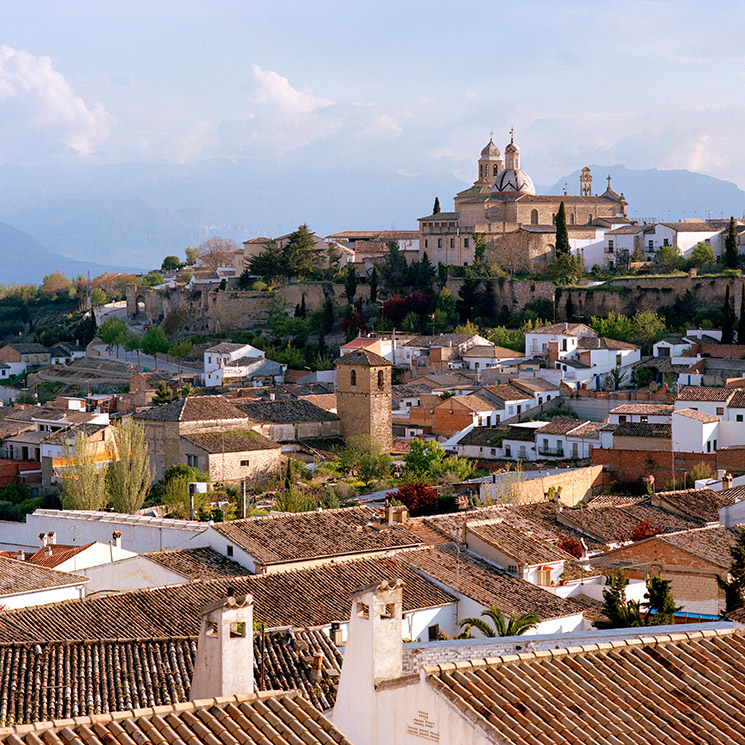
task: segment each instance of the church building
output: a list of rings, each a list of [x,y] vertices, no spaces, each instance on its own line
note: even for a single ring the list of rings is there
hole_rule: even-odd
[[[510,130],[510,143],[505,148],[504,157],[491,138],[478,159],[478,177],[472,186],[458,193],[454,199],[454,211],[437,213],[419,219],[420,229],[420,251],[425,252],[433,263],[468,265],[474,262],[474,235],[483,234],[489,248],[509,244],[521,246],[530,259],[549,262],[554,256],[556,215],[562,202],[565,206],[570,243],[579,250],[589,245],[602,244],[602,236],[606,230],[628,224],[626,199],[611,189],[609,176],[607,189],[600,195],[593,195],[592,176],[588,167],[582,168],[578,195],[546,195],[538,195],[530,177],[521,167],[519,147],[514,143],[514,130]]]

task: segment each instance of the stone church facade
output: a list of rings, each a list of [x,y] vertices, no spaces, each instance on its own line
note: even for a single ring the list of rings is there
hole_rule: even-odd
[[[460,192],[454,197],[454,211],[435,214],[420,218],[420,251],[425,252],[433,263],[469,265],[474,261],[474,235],[483,234],[488,246],[499,246],[500,242],[509,241],[524,246],[531,259],[551,261],[555,242],[555,220],[560,204],[564,202],[570,239],[586,241],[595,239],[598,231],[628,223],[626,202],[623,193],[618,194],[611,189],[609,176],[607,189],[599,195],[593,194],[592,176],[588,167],[582,168],[579,195],[537,195],[531,178],[521,167],[519,149],[511,132],[510,143],[505,147],[504,158],[492,138],[481,152],[478,162],[478,177],[471,187]]]

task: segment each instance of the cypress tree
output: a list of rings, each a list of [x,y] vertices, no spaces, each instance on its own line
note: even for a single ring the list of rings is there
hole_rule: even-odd
[[[433,209],[433,213],[431,214],[439,214],[441,211],[440,203],[439,201],[439,197],[435,197]]]
[[[562,200],[556,218],[556,236],[555,253],[557,258],[570,254],[570,248],[566,220],[566,212],[564,203]]]
[[[734,311],[734,305],[730,291],[730,286],[727,284],[723,309],[722,332],[722,344],[732,344],[733,342],[735,316]]]
[[[737,340],[738,344],[745,344],[745,281],[742,285],[740,311]]]
[[[323,330],[327,333],[332,330],[334,323],[334,306],[331,298],[327,296],[323,306]]]
[[[377,301],[378,281],[378,277],[377,268],[373,267],[369,282],[370,296],[370,300],[373,304]]]
[[[739,262],[739,255],[738,251],[734,217],[731,217],[730,220],[727,234],[725,238],[725,264],[727,268],[736,269]]]
[[[345,281],[345,293],[349,303],[352,303],[357,290],[357,272],[355,266],[352,264],[348,264]]]

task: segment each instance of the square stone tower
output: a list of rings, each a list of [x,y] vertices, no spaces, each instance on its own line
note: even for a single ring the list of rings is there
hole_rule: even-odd
[[[379,355],[364,349],[357,349],[337,359],[335,363],[337,375],[337,412],[340,417],[343,437],[368,436],[380,445],[382,451],[390,451],[392,444],[392,363]]]

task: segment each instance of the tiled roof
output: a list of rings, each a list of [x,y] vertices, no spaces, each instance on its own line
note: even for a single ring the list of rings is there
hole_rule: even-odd
[[[561,334],[577,336],[589,336],[596,337],[598,333],[586,325],[581,323],[556,323],[527,332],[534,334]]]
[[[729,408],[745,408],[745,390],[738,389],[733,397],[728,404]]]
[[[278,449],[280,445],[251,430],[237,430],[235,431],[200,433],[180,436],[185,440],[210,453],[233,452],[241,452],[261,450]]]
[[[9,683],[0,688],[0,726],[105,713],[149,706],[168,705],[188,701],[197,647],[198,636],[190,637],[14,643],[0,645],[0,679]],[[299,690],[317,709],[326,710],[334,705],[341,662],[340,652],[321,629],[285,629],[264,632],[262,660],[261,636],[256,633],[254,644],[254,677],[256,690]],[[310,660],[315,652],[323,654],[322,678],[318,683],[311,680]],[[39,681],[44,678],[44,688],[39,691]]]
[[[745,743],[745,719],[741,716],[745,703],[745,688],[740,686],[745,640],[740,634],[725,630],[642,638],[611,643],[506,656],[493,659],[424,668],[428,683],[490,741],[526,745],[568,744],[575,745],[606,745],[626,743]]]
[[[535,378],[519,379],[514,379],[510,382],[513,387],[533,393],[534,392],[557,391],[559,390],[559,385],[540,377]]]
[[[335,360],[335,364],[373,366],[392,366],[391,362],[383,357],[367,349],[356,349]]]
[[[50,568],[54,568],[93,545],[93,543],[89,543],[84,545],[74,545],[52,544],[38,550],[34,553],[27,556],[25,560],[28,562],[38,566],[44,566]]]
[[[50,350],[40,343],[12,343],[7,345],[22,354],[48,354]]]
[[[269,627],[294,626],[316,626],[345,621],[349,618],[349,597],[358,588],[385,579],[402,579],[407,587],[403,606],[406,612],[453,603],[453,597],[418,574],[397,557],[346,561],[312,568],[253,576],[201,581],[151,589],[135,590],[107,596],[93,596],[53,604],[0,612],[0,642],[141,637],[191,636],[199,633],[199,613],[204,606],[226,596],[230,587],[236,595],[250,594],[254,597],[254,618]],[[32,567],[39,571],[55,571]]]
[[[571,555],[539,537],[532,532],[513,526],[503,518],[497,518],[492,520],[472,521],[467,522],[467,532],[496,548],[508,556],[516,560],[517,564],[535,565],[552,562],[569,561],[573,559]]]
[[[675,414],[704,423],[715,423],[720,421],[719,417],[688,408],[689,409],[678,409],[674,411]]]
[[[250,572],[234,561],[225,557],[212,549],[207,547],[198,548],[151,552],[143,554],[148,558],[168,568],[183,574],[193,580],[222,578],[228,576],[248,576]]]
[[[521,389],[509,383],[503,383],[505,384],[483,386],[480,390],[485,391],[489,394],[503,401],[510,401],[523,400],[532,398],[534,394]]]
[[[193,743],[239,745],[310,745],[352,745],[322,713],[300,694],[268,692],[235,696],[133,710],[122,713],[96,715],[79,721],[69,719],[0,729],[0,743],[10,745],[70,745],[74,743],[90,745],[131,745],[135,743]]]
[[[247,418],[245,413],[238,409],[221,396],[191,396],[136,413],[132,417],[138,419],[168,421],[208,421]]]
[[[729,548],[735,542],[737,531],[719,526],[712,526],[656,536],[659,540],[696,556],[724,569],[728,569],[733,561]]]
[[[249,518],[214,524],[213,528],[227,539],[245,551],[262,564],[274,564],[373,551],[381,551],[415,545],[420,542],[401,524],[388,525],[382,522],[380,515],[376,509],[364,506],[339,509],[283,514]]]
[[[670,424],[652,423],[645,423],[625,422],[618,425],[614,431],[614,437],[636,437],[653,438],[670,439],[672,435],[672,428]]]
[[[404,398],[418,398],[424,395],[431,394],[432,390],[430,387],[420,384],[406,383],[408,384],[398,384],[392,386],[392,392],[394,400],[400,400]]]
[[[569,599],[561,598],[537,586],[516,577],[481,559],[463,548],[458,553],[453,543],[401,554],[401,559],[422,574],[440,584],[455,588],[462,594],[485,607],[495,606],[504,613],[517,615],[530,611],[537,613],[541,619],[557,618],[582,612],[582,608]],[[409,589],[407,584],[403,594],[404,600]]]
[[[204,353],[221,354],[228,354],[243,349],[249,345],[243,344],[226,342],[222,342],[206,349]]]
[[[707,488],[703,489],[691,489],[663,492],[659,492],[652,496],[651,500],[653,505],[657,505],[665,509],[685,515],[703,523],[710,522],[717,522],[719,518],[719,510],[736,502],[735,497],[724,492],[716,492]]]
[[[493,411],[497,405],[494,402],[480,396],[473,394],[468,395],[452,396],[437,404],[436,407],[447,408],[452,407],[454,403],[459,405],[473,412]]]
[[[106,429],[111,425],[103,424],[81,423],[83,424],[74,424],[70,426],[56,431],[52,433],[48,433],[44,440],[45,444],[50,444],[63,445],[68,442],[72,442],[77,436],[82,435],[89,437]]]
[[[304,399],[295,398],[280,400],[256,402],[238,404],[238,408],[253,421],[273,423],[314,422],[335,421],[339,419],[337,415]]]
[[[578,342],[578,348],[590,350],[596,349],[601,350],[637,350],[637,345],[609,338],[601,337],[581,337]]]
[[[702,222],[669,222],[661,223],[662,225],[678,232],[715,232],[715,230],[705,222],[701,221]]]
[[[428,335],[416,336],[401,346],[409,347],[424,348],[439,347],[458,346],[473,340],[476,334],[460,333],[448,333],[450,334]],[[483,347],[487,349],[492,349],[494,345],[488,344]],[[477,347],[473,347],[468,350],[469,353]]]
[[[579,427],[580,425],[586,423],[577,419],[567,418],[557,418],[536,430],[536,434],[545,435],[545,434],[554,435],[564,435]]]
[[[674,405],[651,403],[628,403],[617,406],[610,411],[611,414],[626,414],[651,415],[662,416],[671,415],[674,409]]]
[[[59,571],[27,562],[4,557],[0,557],[0,599],[4,596],[14,595],[41,590],[80,584],[84,584],[88,581],[87,577]]]
[[[470,348],[461,355],[465,358],[471,357],[476,358],[500,359],[507,358],[521,358],[524,356],[522,353],[502,347],[491,345],[486,345],[480,344]]]
[[[588,421],[581,424],[575,429],[568,433],[570,437],[579,437],[596,439],[599,438],[600,427],[600,423]]]
[[[681,401],[722,402],[727,402],[733,395],[735,390],[731,388],[726,388],[698,386],[686,386],[678,395],[676,400]]]
[[[489,446],[496,447],[503,437],[509,433],[510,428],[504,425],[489,427],[475,427],[465,435],[458,441],[458,446]]]

